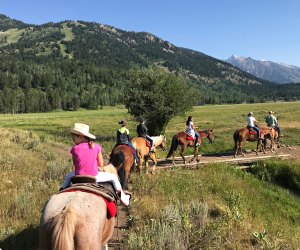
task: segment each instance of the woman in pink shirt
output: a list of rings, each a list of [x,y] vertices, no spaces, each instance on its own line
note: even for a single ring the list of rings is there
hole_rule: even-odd
[[[130,195],[125,194],[122,189],[118,177],[114,174],[106,172],[98,172],[98,167],[103,167],[104,163],[102,153],[102,147],[98,144],[93,142],[92,140],[97,138],[89,132],[89,126],[85,124],[79,123],[75,123],[74,128],[70,129],[71,136],[75,144],[71,149],[70,152],[72,155],[73,163],[76,170],[67,174],[62,188],[64,189],[69,186],[70,182],[72,176],[79,175],[88,175],[96,177],[96,182],[104,182],[111,181],[116,191],[121,193],[121,200],[127,207],[129,204]]]

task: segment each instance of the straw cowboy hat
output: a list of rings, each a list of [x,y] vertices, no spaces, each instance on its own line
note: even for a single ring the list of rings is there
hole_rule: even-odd
[[[79,135],[83,135],[84,136],[92,139],[96,139],[96,138],[93,134],[89,133],[89,126],[85,124],[81,123],[75,123],[74,127],[69,130],[69,132],[75,134]]]
[[[127,121],[126,120],[122,120],[118,122],[118,124],[123,125],[127,125]]]
[[[274,112],[273,111],[269,111],[269,114],[274,114]]]
[[[249,115],[253,115],[253,112],[249,112],[248,115],[249,117]]]

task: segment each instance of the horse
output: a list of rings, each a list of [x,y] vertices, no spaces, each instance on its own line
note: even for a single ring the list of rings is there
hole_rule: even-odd
[[[115,224],[115,216],[107,220],[107,207],[102,197],[99,197],[91,193],[76,191],[78,192],[65,192],[53,195],[46,204],[42,212],[39,230],[39,250],[50,250],[54,249],[59,250],[71,250],[75,249],[79,250],[90,249],[99,249],[107,244],[108,240],[112,237]]]
[[[267,139],[271,140],[270,151],[273,153],[276,149],[275,143],[279,144],[278,145],[280,148],[279,137],[280,139],[278,131],[273,127],[265,127],[267,128],[262,128],[263,133],[265,134],[264,147],[266,150],[267,142],[266,138]]]
[[[242,146],[245,141],[251,141],[249,142],[257,141],[256,153],[258,156],[258,151],[259,147],[261,148],[265,155],[266,153],[264,146],[263,148],[264,134],[265,132],[262,130],[260,130],[262,139],[258,140],[258,138],[256,132],[254,132],[252,133],[250,129],[246,127],[245,128],[239,129],[235,131],[233,137],[235,145],[235,152],[234,157],[236,157],[239,151],[243,156],[245,156],[243,152],[242,151]]]
[[[138,166],[138,172],[141,173],[143,165],[144,162],[145,164],[146,174],[148,174],[148,159],[150,158],[153,162],[154,164],[152,170],[153,174],[155,172],[157,163],[156,157],[154,152],[151,152],[150,147],[151,146],[147,146],[147,142],[145,138],[141,137],[136,137],[132,139],[132,145],[136,148],[136,152],[139,159]],[[163,134],[158,136],[152,136],[151,139],[153,140],[154,148],[159,147],[163,150],[167,149],[166,148],[166,138]]]
[[[115,166],[117,166],[113,163],[119,158],[120,151],[123,156],[122,159],[122,164],[121,164],[117,167],[118,177],[119,175],[121,185],[124,190],[128,190],[128,185],[127,185],[129,178],[130,173],[134,171],[134,156],[132,150],[128,145],[124,144],[118,144],[112,151],[110,155],[109,163],[111,163]]]
[[[194,153],[193,157],[189,162],[189,163],[194,162],[195,158],[198,163],[200,160],[198,153],[198,147],[193,146],[195,144],[194,140],[188,140],[189,135],[185,132],[183,132],[183,131],[178,133],[173,136],[171,146],[168,154],[166,158],[168,159],[172,156],[173,156],[173,160],[172,161],[173,165],[175,165],[175,160],[174,162],[175,155],[178,145],[181,147],[180,152],[180,156],[182,157],[184,164],[186,164],[186,160],[183,154],[183,153],[187,146],[190,147],[194,147]],[[202,141],[202,139],[207,138],[212,143],[214,140],[215,136],[213,130],[214,129],[209,129],[205,130],[197,131],[200,137],[198,143],[200,145]]]

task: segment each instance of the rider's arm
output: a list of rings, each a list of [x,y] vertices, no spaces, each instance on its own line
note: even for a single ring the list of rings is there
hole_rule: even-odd
[[[98,154],[97,159],[98,165],[99,167],[103,167],[104,166],[104,162],[101,150]]]

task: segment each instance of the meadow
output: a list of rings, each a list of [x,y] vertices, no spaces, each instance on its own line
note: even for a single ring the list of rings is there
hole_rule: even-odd
[[[133,188],[134,196],[130,210],[132,215],[129,219],[131,226],[127,248],[132,249],[227,249],[295,249],[299,248],[300,230],[300,207],[299,196],[271,182],[271,172],[262,176],[262,170],[255,175],[237,170],[228,165],[219,164],[200,168],[196,170],[174,169],[167,171],[160,171],[150,176],[133,176]],[[30,114],[0,114],[0,129],[2,137],[0,144],[0,178],[0,249],[37,249],[39,219],[42,207],[50,195],[57,192],[65,175],[72,167],[69,151],[72,144],[67,130],[76,122],[82,122],[90,125],[90,131],[97,136],[97,140],[103,147],[106,160],[113,147],[119,120],[124,119],[129,121],[128,127],[134,137],[137,123],[121,105],[92,111],[82,110],[71,112],[58,112]],[[201,129],[213,128],[217,137],[212,145],[205,140],[200,150],[202,154],[233,152],[233,141],[232,137],[234,130],[246,126],[246,114],[252,110],[261,127],[265,125],[264,118],[271,109],[278,118],[284,135],[282,142],[288,145],[300,145],[300,102],[202,106],[196,107],[184,117],[176,117],[170,121],[165,131],[169,145],[174,134],[185,129],[185,122],[188,115],[193,115],[195,124]],[[292,176],[296,176],[296,186],[300,175],[299,171],[300,163],[272,160],[265,164],[268,168],[284,166],[285,169],[292,169]],[[164,158],[168,152],[157,151],[157,158]],[[246,148],[255,148],[255,143],[247,143]],[[262,162],[259,167],[265,166]]]

